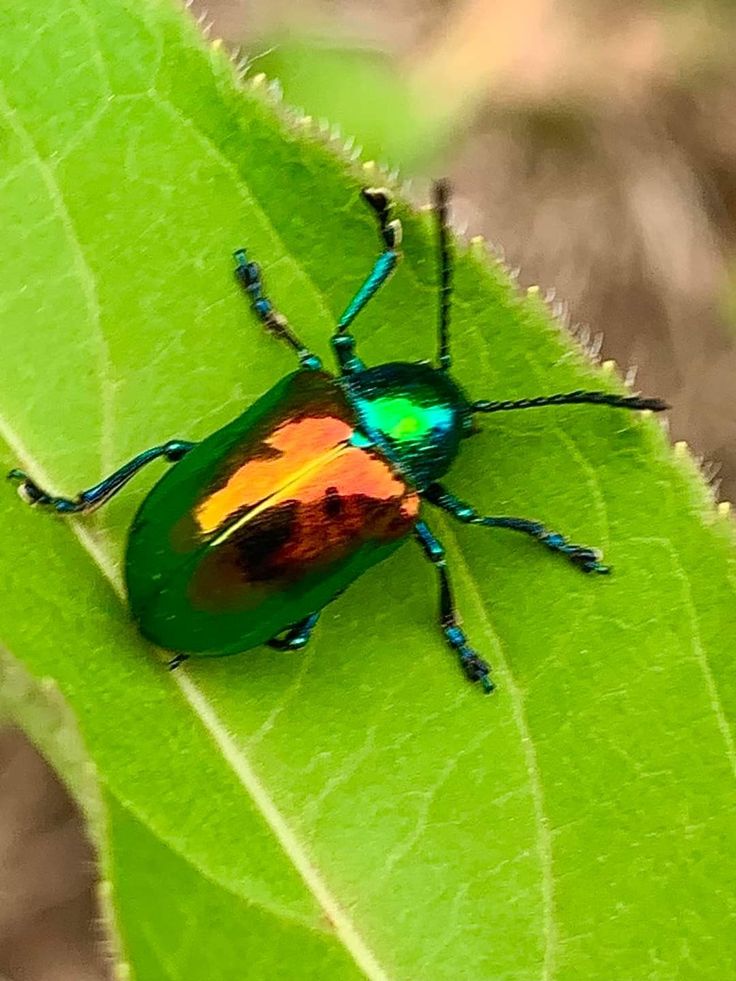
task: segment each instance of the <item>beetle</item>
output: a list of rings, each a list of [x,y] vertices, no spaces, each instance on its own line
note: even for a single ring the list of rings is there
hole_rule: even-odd
[[[329,374],[265,295],[259,266],[241,248],[234,253],[236,276],[261,324],[294,351],[299,366],[228,425],[198,443],[175,439],[141,453],[107,478],[73,498],[52,496],[19,469],[9,473],[25,502],[65,515],[87,514],[106,502],[149,462],[161,458],[174,465],[143,500],[130,529],[125,560],[125,577],[131,613],[144,637],[176,654],[168,664],[173,668],[190,656],[231,655],[265,643],[282,651],[305,647],[323,608],[366,570],[413,536],[435,569],[439,582],[439,625],[447,645],[454,652],[467,679],[493,691],[489,665],[472,649],[456,614],[444,549],[419,512],[423,501],[465,523],[522,532],[588,573],[608,574],[598,549],[577,545],[537,521],[515,517],[482,515],[439,483],[457,455],[462,440],[473,433],[475,414],[587,403],[627,409],[662,411],[668,407],[661,400],[582,390],[514,401],[473,401],[451,375],[449,332],[452,285],[452,254],[448,220],[449,184],[440,180],[432,187],[440,270],[437,362],[389,362],[368,368],[358,356],[350,325],[395,270],[402,233],[387,189],[365,187],[361,193],[377,220],[382,252],[333,329],[332,344],[339,374]]]

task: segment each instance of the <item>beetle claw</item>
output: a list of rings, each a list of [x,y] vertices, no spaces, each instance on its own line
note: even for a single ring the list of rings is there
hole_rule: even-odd
[[[570,560],[584,572],[587,573],[594,572],[600,574],[610,574],[612,568],[604,564],[600,561],[602,557],[602,553],[599,549],[583,547],[578,547],[568,553]]]
[[[13,469],[8,473],[7,478],[10,482],[17,483],[17,493],[24,502],[31,506],[45,503],[46,496],[34,482],[22,471],[18,469]]]
[[[365,201],[380,215],[386,215],[391,205],[391,196],[386,188],[367,187],[362,189],[362,195]]]
[[[496,688],[490,677],[490,666],[473,651],[469,651],[467,655],[462,658],[462,666],[468,680],[473,683],[480,682],[484,690],[488,695]]]

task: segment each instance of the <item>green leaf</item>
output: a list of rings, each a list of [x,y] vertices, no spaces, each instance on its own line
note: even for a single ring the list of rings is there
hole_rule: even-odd
[[[617,575],[592,580],[515,534],[431,522],[445,542],[466,630],[495,667],[499,692],[488,698],[463,681],[436,628],[436,582],[411,543],[328,607],[308,652],[295,656],[262,649],[219,661],[192,662],[172,675],[131,627],[121,595],[119,567],[125,532],[159,465],[91,519],[64,522],[30,510],[7,488],[0,496],[2,713],[23,724],[80,798],[99,848],[105,900],[130,976],[140,981],[290,978],[495,979],[720,979],[736,972],[733,711],[736,571],[730,522],[716,515],[686,454],[674,458],[656,424],[618,412],[574,407],[491,417],[464,449],[447,483],[485,512],[533,515],[581,542],[602,545]],[[262,332],[233,284],[230,251],[246,244],[264,265],[269,292],[310,344],[328,358],[331,326],[377,252],[376,231],[356,192],[366,178],[257,93],[241,91],[221,50],[208,50],[195,29],[165,0],[16,1],[1,14],[0,203],[4,244],[0,278],[0,464],[23,467],[58,492],[75,493],[142,449],[175,435],[196,440],[228,420],[294,366],[288,351]],[[453,335],[456,377],[477,397],[510,398],[610,384],[575,351],[535,296],[520,300],[503,271],[473,245],[458,256]],[[401,205],[407,252],[392,281],[355,324],[362,355],[371,362],[433,354],[437,275],[428,220]]]

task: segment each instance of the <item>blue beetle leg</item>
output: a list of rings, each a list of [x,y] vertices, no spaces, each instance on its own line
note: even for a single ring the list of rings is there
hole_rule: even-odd
[[[173,463],[183,458],[196,444],[180,440],[171,440],[164,444],[144,451],[104,480],[90,488],[81,492],[73,499],[54,496],[43,490],[22,471],[17,469],[11,470],[7,479],[18,483],[18,492],[22,499],[32,506],[48,507],[60,514],[84,514],[92,512],[117,494],[126,483],[146,465],[156,459],[163,457],[169,462]]]
[[[332,339],[332,344],[341,373],[350,373],[361,370],[364,366],[355,353],[355,338],[346,330],[356,317],[387,280],[398,261],[402,230],[400,221],[396,219],[390,220],[390,215],[392,204],[389,192],[382,188],[364,188],[361,193],[365,201],[375,211],[379,224],[379,232],[385,249],[376,260],[369,275],[349,303],[339,320]]]
[[[263,289],[260,268],[256,262],[248,261],[246,249],[238,249],[233,254],[236,264],[235,275],[251,302],[252,307],[268,331],[284,341],[297,354],[301,367],[315,371],[322,367],[320,359],[307,348],[294,333],[285,317],[274,308],[271,302],[263,293]]]
[[[523,518],[495,516],[482,516],[476,510],[453,495],[438,483],[433,483],[423,492],[426,500],[444,510],[463,523],[508,529],[521,532],[530,536],[552,551],[559,552],[585,573],[595,572],[601,574],[611,573],[611,567],[601,563],[602,553],[597,549],[570,543],[563,535],[549,530],[539,522]]]
[[[320,616],[320,611],[309,615],[289,628],[283,637],[276,637],[267,642],[270,647],[277,650],[300,650],[304,648],[310,640],[312,632]]]
[[[472,682],[480,682],[486,693],[492,692],[495,686],[490,678],[490,667],[469,645],[468,641],[459,623],[454,606],[450,582],[445,560],[445,553],[442,545],[423,521],[418,521],[414,528],[414,533],[426,556],[434,565],[439,575],[440,591],[440,625],[448,645],[459,657],[461,666],[467,678]]]

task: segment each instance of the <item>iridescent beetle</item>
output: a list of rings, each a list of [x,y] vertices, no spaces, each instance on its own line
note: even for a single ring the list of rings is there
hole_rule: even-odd
[[[294,650],[306,646],[322,609],[364,571],[393,552],[409,535],[415,538],[439,576],[439,624],[447,644],[456,653],[466,677],[491,692],[490,669],[469,644],[456,615],[443,547],[419,515],[422,499],[463,522],[524,532],[586,572],[608,573],[598,550],[573,544],[532,519],[482,516],[438,482],[458,453],[461,440],[473,432],[473,414],[555,405],[591,403],[635,410],[668,408],[661,400],[582,391],[515,401],[471,401],[450,375],[449,326],[452,269],[447,219],[447,185],[439,181],[434,188],[440,259],[438,364],[393,362],[367,368],[357,355],[350,325],[391,274],[399,257],[401,222],[390,217],[391,200],[386,189],[364,189],[362,195],[377,217],[384,251],[339,320],[331,338],[340,376],[329,375],[263,293],[259,267],[241,250],[235,251],[236,275],[264,326],[293,349],[300,365],[230,424],[198,443],[173,440],[143,452],[106,479],[72,499],[51,496],[18,469],[10,473],[25,501],[65,514],[84,514],[106,502],[149,462],[162,457],[175,465],[151,490],[136,515],[128,538],[125,571],[130,607],[144,637],[176,653],[171,668],[189,656],[231,655],[268,642],[273,648]]]

